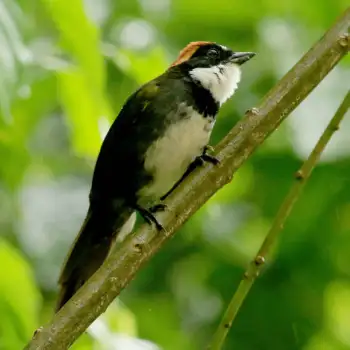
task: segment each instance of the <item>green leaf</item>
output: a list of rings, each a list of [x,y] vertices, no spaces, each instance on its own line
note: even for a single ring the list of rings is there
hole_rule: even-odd
[[[71,71],[58,74],[59,92],[62,104],[65,106],[65,110],[68,117],[67,121],[71,130],[73,146],[76,152],[83,155],[96,156],[99,150],[102,140],[99,130],[98,124],[100,119],[107,115],[109,108],[103,100],[93,95],[86,80],[85,74],[79,70]]]
[[[71,349],[72,350],[88,350],[95,349],[94,345],[94,341],[91,336],[87,333],[83,333],[77,340],[76,342],[72,344]]]
[[[163,73],[166,69],[169,63],[166,58],[165,52],[163,48],[159,46],[155,46],[150,50],[141,54],[137,52],[129,50],[121,50],[117,52],[114,58],[115,63],[128,75],[134,78],[137,83],[142,84],[154,78]]]
[[[0,46],[1,50],[0,59],[0,125],[2,121],[7,124],[12,123],[11,104],[16,95],[16,90],[18,87],[20,70],[21,64],[25,61],[28,51],[22,39],[23,33],[21,31],[24,19],[18,8],[18,4],[12,1],[4,0],[0,3]]]
[[[76,63],[77,67],[68,69],[67,71],[58,73],[58,82],[60,91],[61,101],[66,113],[73,137],[73,145],[76,152],[83,155],[96,156],[101,143],[101,137],[98,126],[100,121],[105,118],[108,120],[113,113],[107,101],[105,94],[105,72],[104,59],[99,50],[99,30],[87,17],[84,11],[83,1],[79,0],[43,0],[47,7],[60,35],[62,47],[73,57]]]
[[[99,32],[97,28],[87,17],[84,11],[84,5],[82,0],[42,0],[48,9],[51,16],[59,32],[63,48],[69,52],[74,57],[86,76],[89,84],[91,88],[100,91],[104,88],[105,80],[105,71],[103,58],[99,50]]]
[[[135,316],[130,309],[129,309],[119,300],[115,301],[117,302],[112,303],[105,313],[101,317],[106,323],[112,331],[121,333],[126,334],[132,336],[137,336],[137,324]]]
[[[33,332],[38,325],[38,313],[39,309],[40,295],[35,285],[34,277],[29,265],[18,251],[17,251],[4,240],[0,240],[0,259],[2,266],[0,270],[0,312],[2,319],[0,323],[0,348],[9,350],[22,348],[31,336]]]

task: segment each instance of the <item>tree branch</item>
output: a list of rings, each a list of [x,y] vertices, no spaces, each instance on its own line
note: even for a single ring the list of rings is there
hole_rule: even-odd
[[[210,349],[213,350],[220,350],[238,312],[257,277],[258,277],[266,260],[267,255],[271,252],[272,248],[283,228],[285,223],[291,212],[313,170],[313,169],[321,154],[336,130],[338,130],[340,121],[342,120],[350,106],[350,92],[348,92],[340,106],[317,143],[309,157],[295,174],[296,180],[284,200],[269,231],[256,256],[247,269],[236,291],[233,296],[227,309],[214,335]]]
[[[193,214],[220,188],[231,181],[233,174],[251,154],[268,136],[301,102],[339,61],[349,51],[349,39],[348,28],[350,24],[350,9],[348,9],[319,41],[296,65],[266,96],[258,108],[253,108],[247,112],[244,119],[236,125],[220,143],[217,148],[217,156],[221,162],[217,167],[209,164],[190,175],[166,201],[169,208],[167,212],[158,214],[158,218],[167,230],[158,234],[154,228],[147,225],[143,225],[121,245],[115,248],[102,266],[89,280],[53,318],[51,323],[37,330],[26,349],[35,350],[68,348],[107,307],[131,280],[143,264],[147,262],[188,218]]]

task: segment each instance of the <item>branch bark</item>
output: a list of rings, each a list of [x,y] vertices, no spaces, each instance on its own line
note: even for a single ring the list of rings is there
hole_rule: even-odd
[[[212,343],[209,349],[214,350],[220,350],[231,327],[233,322],[256,279],[259,275],[266,262],[267,257],[271,251],[279,235],[283,229],[284,225],[310,176],[320,156],[333,135],[335,131],[339,129],[339,124],[345,115],[350,105],[350,92],[348,92],[340,106],[317,143],[311,154],[301,167],[296,173],[296,180],[284,200],[269,231],[258,252],[255,258],[250,264],[243,276],[239,285],[231,300],[229,305],[221,321],[213,338]]]
[[[26,349],[35,350],[68,348],[107,307],[120,293],[132,279],[137,272],[173,235],[178,228],[206,202],[216,191],[232,180],[233,174],[253,152],[257,146],[261,144],[319,83],[349,50],[350,7],[345,12],[319,41],[265,97],[258,108],[253,108],[247,112],[244,119],[236,125],[218,145],[216,155],[221,161],[219,166],[214,166],[209,164],[190,175],[174,192],[166,201],[170,210],[157,216],[167,231],[158,234],[154,228],[147,225],[142,226],[121,245],[115,248],[102,266],[90,279],[53,318],[50,324],[38,329]]]

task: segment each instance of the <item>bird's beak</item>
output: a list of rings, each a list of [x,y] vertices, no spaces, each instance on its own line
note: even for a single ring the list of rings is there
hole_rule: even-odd
[[[251,59],[251,58],[255,56],[255,53],[253,52],[236,52],[229,58],[230,62],[240,65],[246,62]]]

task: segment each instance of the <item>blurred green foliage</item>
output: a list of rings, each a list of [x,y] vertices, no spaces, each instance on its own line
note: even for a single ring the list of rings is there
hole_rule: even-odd
[[[137,1],[87,0],[1,0],[0,5],[0,292],[0,350],[20,349],[30,337],[34,329],[51,318],[56,292],[56,283],[62,261],[82,222],[88,203],[88,194],[94,162],[104,135],[129,94],[141,84],[164,71],[184,45],[193,40],[213,40],[239,50],[255,51],[259,54],[244,68],[243,80],[237,93],[222,109],[212,140],[215,145],[247,109],[257,104],[262,97],[323,33],[348,4],[346,0],[277,1],[141,0]],[[348,89],[350,78],[349,60],[345,59],[237,173],[231,183],[213,197],[139,274],[121,296],[72,348],[77,349],[148,349],[185,350],[204,349],[245,268],[260,244],[302,160],[311,149]],[[328,148],[285,228],[270,264],[249,295],[229,335],[225,349],[350,350],[350,151],[348,117]]]

